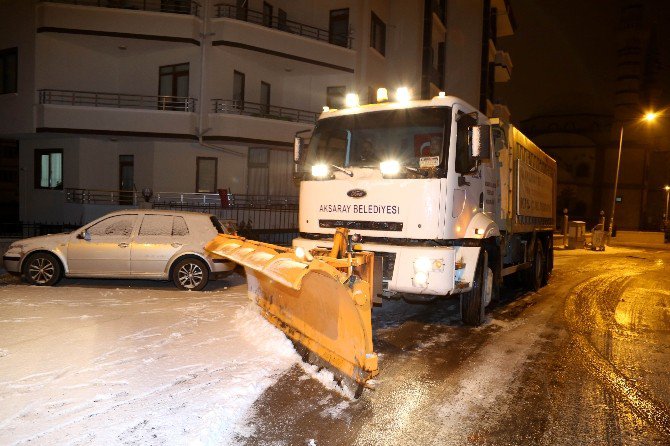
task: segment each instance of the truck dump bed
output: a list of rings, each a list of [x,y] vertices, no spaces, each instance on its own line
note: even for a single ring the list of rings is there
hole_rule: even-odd
[[[499,159],[502,163],[500,173],[501,189],[501,216],[504,220],[501,225],[510,233],[530,232],[534,230],[541,231],[553,231],[556,226],[556,207],[557,167],[556,162],[529,139],[513,126],[500,124],[506,136],[506,146],[501,150]]]

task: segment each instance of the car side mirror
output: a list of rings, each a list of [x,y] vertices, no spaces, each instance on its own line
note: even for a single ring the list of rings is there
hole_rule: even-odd
[[[92,240],[91,239],[90,233],[86,230],[83,230],[77,234],[77,239],[82,239],[88,241]]]
[[[479,125],[471,127],[470,148],[470,156],[482,160],[489,160],[491,157],[492,130],[490,125]]]

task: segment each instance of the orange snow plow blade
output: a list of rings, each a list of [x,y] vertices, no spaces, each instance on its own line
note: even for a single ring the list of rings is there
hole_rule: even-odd
[[[281,330],[296,344],[314,355],[336,371],[362,385],[378,373],[377,355],[373,350],[371,320],[372,294],[373,254],[364,252],[347,253],[346,258],[338,258],[337,250],[319,252],[313,257],[309,254],[301,258],[291,249],[249,240],[235,236],[220,234],[204,248],[208,251],[229,259],[245,268],[249,295],[260,307],[264,317]]]

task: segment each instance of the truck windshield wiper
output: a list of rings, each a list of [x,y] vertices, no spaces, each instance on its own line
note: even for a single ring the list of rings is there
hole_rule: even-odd
[[[331,164],[331,168],[332,167],[348,175],[348,176],[353,177],[353,172],[352,172],[348,170],[343,167],[338,166],[333,164]]]
[[[417,168],[406,166],[404,166],[402,167],[409,171],[415,173],[424,177],[426,177],[428,176],[428,172],[425,171]]]

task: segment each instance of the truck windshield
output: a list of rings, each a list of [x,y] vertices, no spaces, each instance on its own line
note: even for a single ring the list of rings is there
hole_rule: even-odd
[[[450,127],[451,107],[424,107],[370,112],[322,119],[318,122],[311,139],[306,160],[306,166],[324,163],[345,167],[379,167],[379,163],[383,161],[394,160],[407,167],[439,167],[447,154],[445,147],[445,140],[448,146]]]

